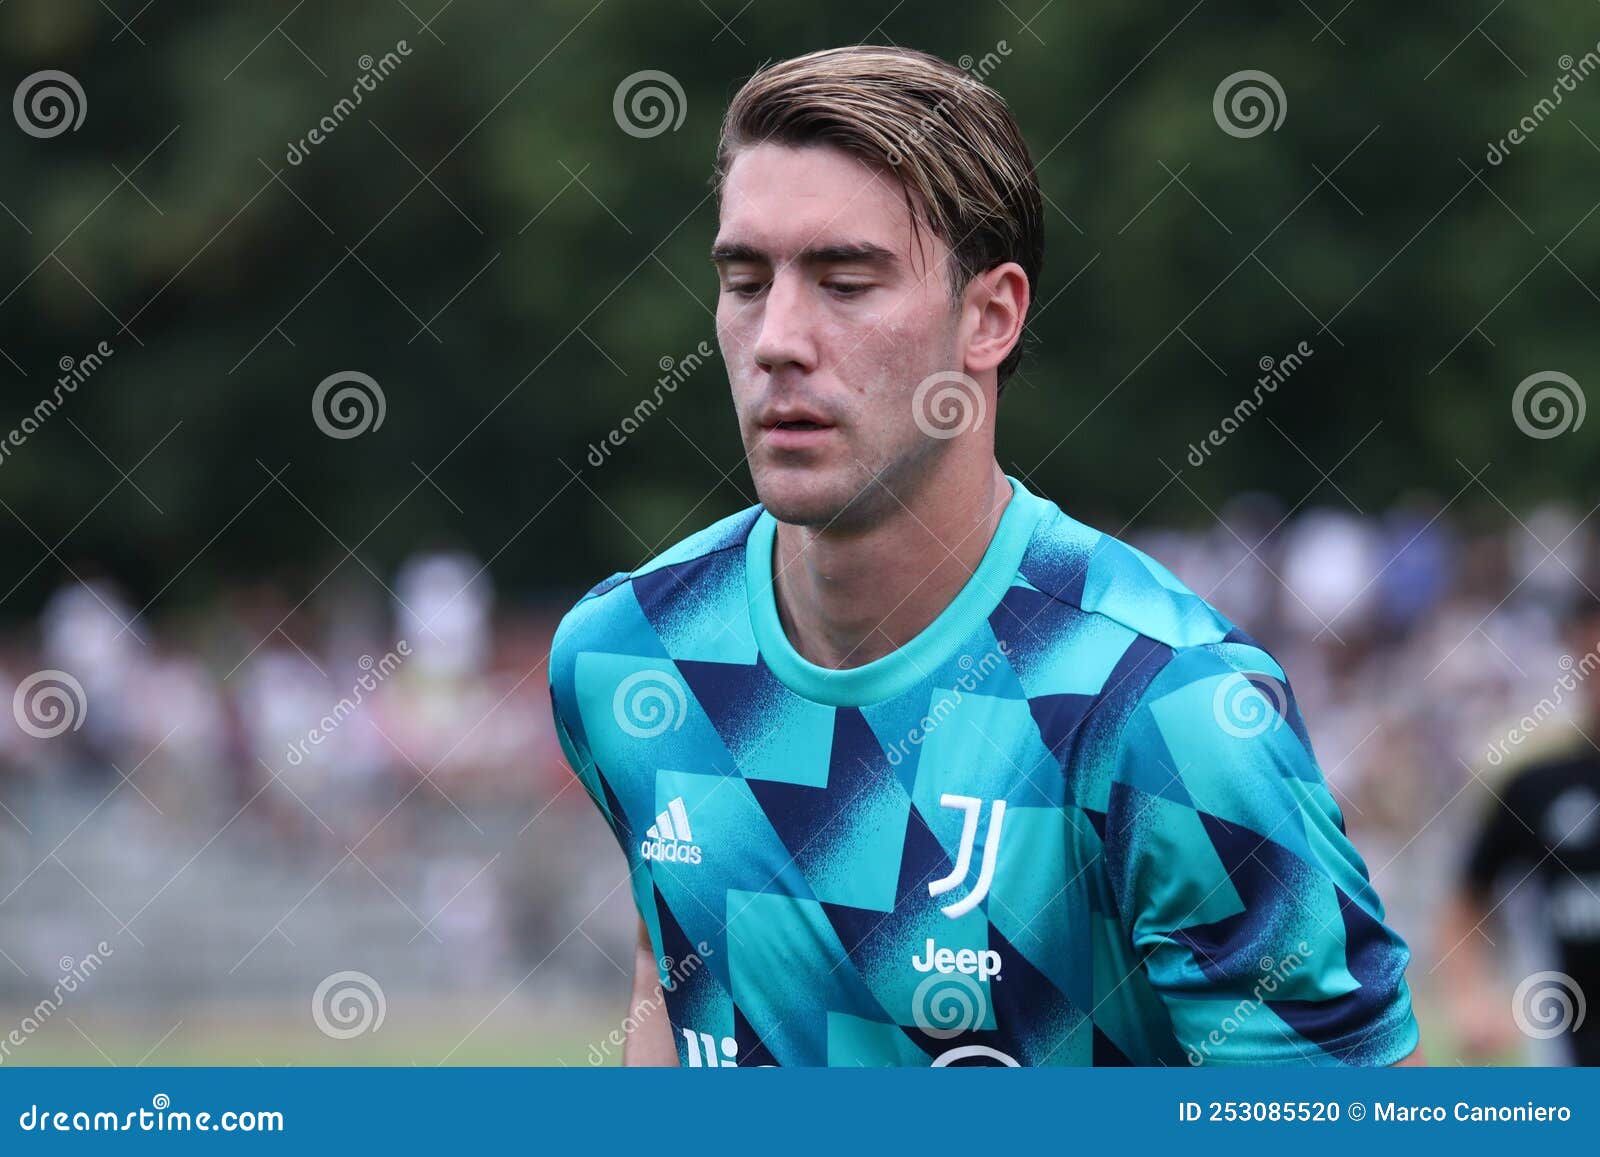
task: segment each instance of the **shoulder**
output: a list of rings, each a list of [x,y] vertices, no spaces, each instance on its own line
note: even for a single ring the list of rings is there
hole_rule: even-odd
[[[744,543],[762,508],[753,506],[721,520],[681,540],[636,569],[615,573],[589,590],[560,620],[552,642],[550,673],[553,683],[569,676],[577,654],[589,651],[639,655],[664,654],[662,637],[691,631],[689,620],[717,616],[727,619],[721,604],[743,598]]]
[[[1046,595],[1119,624],[1171,650],[1248,638],[1224,615],[1149,555],[1114,536],[1084,525],[1049,502],[1019,569],[1022,578]]]
[[[1287,677],[1277,663],[1257,641],[1155,559],[1121,539],[1088,526],[1067,515],[1052,503],[1047,505],[1019,568],[1018,581],[1037,592],[1033,600],[1055,603],[1055,614],[1081,633],[1086,622],[1096,625],[1100,634],[1114,639],[1119,659],[1107,675],[1101,697],[1123,701],[1129,707],[1140,700],[1175,693],[1192,684],[1222,680],[1235,676],[1285,682]]]
[[[1234,791],[1261,773],[1303,781],[1317,775],[1310,740],[1285,672],[1268,650],[1150,555],[1045,503],[1007,602],[1010,621],[1003,625],[1009,651],[1029,696],[1051,708],[1045,718],[1067,718],[1063,743],[1052,742],[1085,798],[1105,807],[1114,782],[1156,794],[1173,795],[1184,781],[1225,777]]]

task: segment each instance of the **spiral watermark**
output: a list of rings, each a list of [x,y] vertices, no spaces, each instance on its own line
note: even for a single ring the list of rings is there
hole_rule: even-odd
[[[982,1026],[987,1014],[988,1003],[984,988],[974,977],[961,973],[938,973],[927,977],[917,986],[912,999],[913,1022],[924,1032],[935,1039],[945,1040]]]
[[[382,389],[375,379],[365,373],[347,370],[330,375],[317,386],[312,397],[312,412],[315,425],[326,435],[335,439],[346,440],[380,428],[386,415],[386,399]]]
[[[311,1001],[312,1018],[319,1030],[330,1038],[343,1040],[379,1030],[386,1015],[386,1000],[382,988],[372,976],[360,971],[348,970],[331,974],[318,984]]]
[[[657,70],[642,70],[629,75],[616,88],[613,99],[613,113],[617,124],[628,135],[641,139],[649,139],[668,131],[677,131],[686,117],[687,101],[682,85],[671,74]]]
[[[1523,434],[1539,440],[1551,439],[1581,427],[1586,411],[1586,397],[1579,383],[1569,375],[1556,371],[1541,371],[1524,378],[1515,389],[1512,399],[1512,414],[1514,422]]]
[[[87,697],[82,685],[71,673],[54,669],[45,669],[29,675],[18,686],[13,697],[13,714],[21,729],[35,738],[47,739],[81,728],[87,713]]]
[[[1549,1039],[1580,1028],[1586,1016],[1586,1001],[1582,988],[1575,979],[1566,973],[1555,971],[1538,971],[1525,978],[1517,987],[1513,995],[1512,1007],[1513,1017],[1520,1031],[1533,1039]]]
[[[1214,92],[1213,113],[1217,124],[1226,133],[1237,138],[1248,139],[1279,128],[1286,117],[1287,103],[1284,91],[1276,78],[1265,72],[1257,70],[1242,70],[1225,77]]]
[[[913,417],[918,429],[931,438],[947,440],[981,428],[987,410],[983,389],[975,379],[961,371],[949,370],[934,373],[919,383],[912,396]]]
[[[14,93],[13,108],[15,120],[24,133],[39,139],[48,139],[79,128],[86,118],[87,104],[85,93],[78,81],[68,73],[57,70],[42,70],[22,79]]]
[[[1254,738],[1281,724],[1288,709],[1287,686],[1272,676],[1258,672],[1242,673],[1236,672],[1221,680],[1214,694],[1212,707],[1215,720],[1226,733],[1240,739]]]
[[[614,694],[612,708],[614,718],[623,731],[634,738],[647,739],[681,728],[687,712],[687,700],[683,687],[672,673],[663,669],[653,668],[633,673],[619,683]]]

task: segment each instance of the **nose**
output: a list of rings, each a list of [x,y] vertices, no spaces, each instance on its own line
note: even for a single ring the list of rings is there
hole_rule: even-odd
[[[791,365],[807,372],[815,368],[816,354],[810,296],[798,271],[791,268],[777,271],[762,303],[762,317],[753,355],[759,367],[770,374]]]

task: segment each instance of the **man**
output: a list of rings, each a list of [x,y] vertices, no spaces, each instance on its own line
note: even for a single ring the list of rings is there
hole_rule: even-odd
[[[861,46],[814,54],[765,68],[732,101],[718,153],[718,333],[759,505],[715,525],[587,594],[559,627],[550,665],[558,729],[572,765],[625,850],[641,920],[635,984],[638,1021],[626,1060],[705,1067],[765,1065],[1054,1065],[1255,1062],[1390,1064],[1414,1052],[1418,1035],[1403,974],[1409,953],[1392,933],[1310,753],[1303,726],[1276,663],[1152,560],[1073,520],[1000,470],[990,416],[1015,365],[1042,258],[1042,203],[1025,143],[1000,97],[956,68],[918,52]]]
[[[1495,788],[1473,840],[1457,892],[1445,909],[1441,945],[1445,990],[1463,1052],[1473,1060],[1494,1060],[1523,1043],[1532,1044],[1535,1062],[1556,1065],[1600,1066],[1600,1019],[1587,1015],[1585,994],[1600,991],[1600,760],[1589,737],[1600,714],[1600,679],[1592,677],[1600,661],[1600,612],[1591,609],[1574,623],[1570,638],[1579,660],[1564,658],[1564,674],[1524,720],[1489,747],[1488,763],[1497,768],[1511,759],[1521,764]],[[1520,963],[1527,974],[1508,1001],[1498,980],[1502,958],[1486,928],[1500,934],[1511,927],[1519,931]],[[1569,725],[1560,716],[1576,707]]]

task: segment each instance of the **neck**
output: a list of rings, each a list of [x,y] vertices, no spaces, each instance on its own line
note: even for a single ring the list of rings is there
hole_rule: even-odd
[[[862,529],[813,528],[781,523],[777,526],[774,591],[780,619],[791,644],[808,661],[833,670],[860,666],[898,650],[934,621],[969,580],[986,552],[1013,491],[998,463],[989,458],[982,473],[967,481],[936,480],[916,493],[891,496],[883,516]]]

